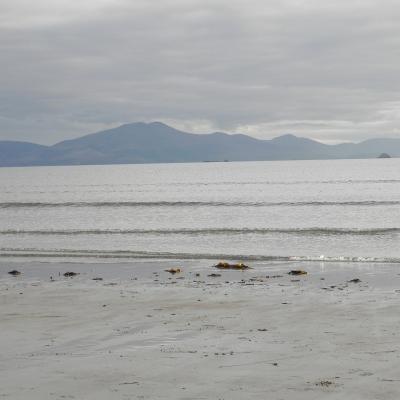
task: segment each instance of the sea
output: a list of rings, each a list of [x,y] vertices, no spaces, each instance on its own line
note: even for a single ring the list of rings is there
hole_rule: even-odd
[[[83,262],[179,259],[203,259],[235,261],[283,261],[400,262],[400,159],[244,162],[86,166],[0,168],[0,260],[78,261]]]

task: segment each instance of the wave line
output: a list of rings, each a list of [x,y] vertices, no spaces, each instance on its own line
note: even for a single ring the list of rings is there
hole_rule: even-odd
[[[309,201],[287,202],[247,202],[189,201],[182,201],[132,202],[129,201],[125,202],[0,202],[0,208],[46,208],[69,207],[74,207],[78,208],[85,207],[148,207],[233,207],[272,207],[276,206],[283,207],[331,206],[383,206],[400,205],[400,200],[374,201],[367,200],[363,201]]]
[[[122,230],[118,229],[66,230],[24,230],[12,229],[0,231],[0,235],[133,235],[137,234],[144,235],[224,235],[257,234],[264,235],[277,233],[278,234],[309,235],[375,235],[396,234],[400,233],[400,228],[395,227],[363,229],[351,228],[323,228],[313,227],[311,228],[289,228],[285,229],[279,228],[206,228],[192,229],[188,228],[178,229],[132,229]]]

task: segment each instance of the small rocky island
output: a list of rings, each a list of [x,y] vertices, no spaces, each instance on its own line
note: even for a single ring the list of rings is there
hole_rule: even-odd
[[[377,157],[380,158],[390,158],[392,157],[388,154],[386,153],[382,153]]]

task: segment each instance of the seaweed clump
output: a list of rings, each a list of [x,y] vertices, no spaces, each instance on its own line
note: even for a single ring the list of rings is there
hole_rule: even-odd
[[[222,269],[229,269],[242,270],[249,269],[252,268],[242,263],[239,263],[231,264],[227,262],[222,262],[222,261],[220,262],[214,266],[215,268]]]

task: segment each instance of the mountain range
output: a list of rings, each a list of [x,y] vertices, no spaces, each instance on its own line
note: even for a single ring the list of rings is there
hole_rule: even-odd
[[[372,139],[357,143],[345,143],[333,145],[324,144],[317,141],[288,134],[269,140],[262,140],[241,134],[230,134],[219,132],[207,134],[194,134],[181,131],[159,122],[147,123],[138,122],[124,125],[111,129],[87,135],[76,139],[63,141],[51,146],[45,146],[27,142],[9,141],[0,141],[0,166],[78,165],[108,164],[155,163],[221,161],[252,161],[271,160],[376,158],[382,153],[388,153],[392,157],[400,157],[400,139]]]

